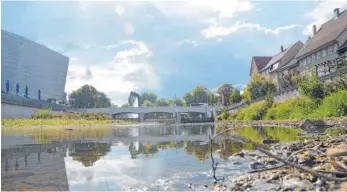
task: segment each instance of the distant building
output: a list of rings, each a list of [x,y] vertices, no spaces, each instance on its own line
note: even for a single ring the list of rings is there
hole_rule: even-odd
[[[279,81],[281,68],[287,65],[292,61],[303,46],[303,44],[301,41],[297,41],[296,43],[292,45],[285,49],[281,45],[281,51],[277,54],[273,56],[263,69],[260,70],[259,73],[265,76],[269,76],[273,81],[276,84],[280,87]]]
[[[252,58],[250,72],[250,76],[252,76],[254,74],[259,73],[259,71],[261,71],[267,64],[271,59],[273,57],[265,56],[255,56]]]
[[[307,71],[308,68],[314,64],[319,64],[336,59],[340,55],[346,55],[347,25],[347,11],[340,12],[339,8],[334,10],[334,17],[329,20],[323,24],[318,30],[314,24],[312,28],[313,35],[305,44],[296,57],[300,67],[300,71]]]
[[[33,99],[38,99],[38,92],[40,89],[41,95],[41,100],[49,100],[59,102],[65,101],[66,96],[64,92],[69,61],[69,58],[44,46],[18,35],[2,30],[1,31],[1,69],[2,67],[1,76],[1,88],[3,92],[5,90],[7,79],[10,83],[10,93],[15,93],[17,82],[20,86],[19,95],[23,95],[25,87],[28,86],[28,96]]]

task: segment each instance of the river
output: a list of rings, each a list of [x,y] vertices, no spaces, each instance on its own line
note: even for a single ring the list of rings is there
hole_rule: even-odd
[[[2,190],[43,190],[98,191],[121,190],[154,190],[159,191],[168,190],[173,191],[184,190],[211,191],[214,182],[208,141],[210,135],[214,135],[222,130],[211,125],[183,126],[149,126],[140,125],[124,127],[77,127],[73,129],[55,128],[12,128],[2,129],[2,161],[1,166]],[[215,161],[219,163],[216,173],[217,177],[224,177],[226,186],[229,180],[250,171],[249,165],[252,159],[243,158],[233,155],[243,150],[253,150],[253,145],[240,143],[227,138],[223,138],[213,145],[213,154]],[[283,141],[290,141],[298,139],[297,135],[302,131],[301,129],[268,127],[264,128],[245,127],[237,130],[232,134],[237,134],[257,142],[269,137]]]

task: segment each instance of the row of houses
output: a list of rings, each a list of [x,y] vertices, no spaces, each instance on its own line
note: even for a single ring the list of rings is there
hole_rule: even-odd
[[[347,11],[345,10],[341,12],[339,8],[334,9],[334,17],[320,26],[317,31],[317,26],[313,25],[312,30],[313,36],[308,39],[305,43],[298,41],[286,48],[281,46],[280,52],[273,56],[254,56],[251,62],[250,75],[257,73],[271,78],[278,86],[279,90],[284,89],[289,86],[287,81],[289,76],[298,74],[307,73],[310,66],[314,66],[316,71],[319,76],[326,75],[327,73],[331,73],[330,66],[336,66],[341,59],[344,61],[347,55]]]

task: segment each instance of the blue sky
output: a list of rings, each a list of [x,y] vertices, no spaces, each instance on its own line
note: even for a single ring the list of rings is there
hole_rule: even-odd
[[[147,91],[152,91],[165,98],[181,97],[200,83],[213,90],[224,83],[230,83],[234,85],[246,85],[249,80],[249,69],[252,56],[270,56],[279,52],[282,44],[285,48],[299,40],[305,42],[311,33],[312,24],[319,26],[333,16],[333,11],[337,6],[342,10],[347,7],[347,0],[323,1],[290,1],[286,2],[234,0],[225,1],[219,0],[209,1],[201,0],[199,1],[148,1],[126,2],[118,1],[96,2],[84,1],[66,2],[36,2],[30,1],[16,2],[2,1],[2,29],[12,32],[30,39],[70,57],[70,63],[66,86],[66,92],[70,92],[85,84],[91,84],[101,91],[106,92],[115,104],[121,104],[126,102],[129,92],[133,90],[140,92]]]

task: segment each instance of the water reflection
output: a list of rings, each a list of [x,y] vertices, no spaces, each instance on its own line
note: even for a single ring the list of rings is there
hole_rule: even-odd
[[[2,129],[2,190],[103,190],[123,190],[131,188],[135,189],[162,190],[188,190],[186,183],[190,182],[210,185],[213,181],[211,174],[211,166],[208,141],[209,135],[214,135],[224,129],[223,127],[215,128],[209,125],[201,125],[197,126],[166,126],[109,128],[77,128],[70,130],[52,128],[30,129]],[[254,150],[253,144],[241,143],[226,137],[213,144],[214,157],[220,164],[219,176],[234,177],[247,171],[248,167],[247,160],[242,159],[242,161],[233,155],[244,150]],[[302,129],[265,127],[263,128],[246,127],[224,134],[236,134],[260,143],[265,138],[278,139],[282,141],[292,141],[298,139]],[[344,134],[344,130],[335,129],[323,130],[332,134]],[[198,190],[209,190],[202,187]],[[233,162],[238,162],[237,166]]]

